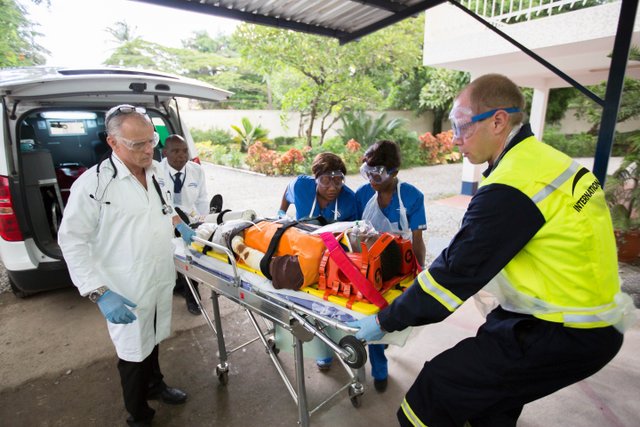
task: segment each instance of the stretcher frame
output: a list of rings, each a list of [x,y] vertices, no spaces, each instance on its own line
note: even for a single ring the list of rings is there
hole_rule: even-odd
[[[219,382],[225,386],[228,382],[229,365],[228,360],[230,354],[260,340],[298,409],[298,424],[304,427],[308,427],[311,415],[347,388],[353,407],[359,407],[364,393],[366,351],[363,344],[353,335],[357,330],[341,322],[319,314],[272,293],[252,287],[248,289],[242,286],[243,281],[239,274],[234,254],[226,247],[195,237],[194,242],[211,247],[217,252],[226,254],[233,271],[233,275],[209,269],[195,262],[187,249],[184,258],[176,253],[174,260],[176,271],[184,275],[189,288],[209,327],[217,338],[219,361],[215,369]],[[315,336],[331,349],[349,376],[349,381],[311,410],[308,405],[304,373],[303,343],[311,341]],[[219,302],[220,295],[243,307],[252,325],[257,333],[257,337],[231,350],[227,350],[221,321]],[[295,388],[284,370],[281,362],[277,355],[274,336],[275,324],[290,332],[294,339]],[[207,313],[195,288],[193,281],[203,284],[211,289],[212,312],[213,318]],[[347,334],[337,343],[324,332],[328,328],[334,328]],[[257,323],[256,314],[273,324],[265,330]]]

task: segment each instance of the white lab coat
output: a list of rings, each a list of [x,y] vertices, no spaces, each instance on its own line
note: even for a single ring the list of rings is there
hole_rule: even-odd
[[[146,172],[147,186],[146,190],[119,159],[112,154],[118,174],[113,179],[113,168],[108,159],[102,162],[98,175],[95,166],[86,171],[72,186],[58,235],[58,240],[75,286],[83,296],[103,285],[135,303],[138,307],[131,309],[138,318],[131,324],[115,324],[107,322],[110,335],[120,359],[135,362],[143,361],[158,343],[170,334],[172,300],[172,292],[175,282],[175,270],[173,260],[173,228],[170,214],[162,214],[162,202],[153,184],[152,175],[160,167],[156,161]]]
[[[160,164],[163,171],[158,177],[158,181],[162,189],[163,193],[172,198],[174,205],[182,210],[188,215],[193,218],[199,215],[207,215],[209,212],[209,201],[206,188],[206,182],[204,170],[200,165],[192,161],[188,161],[180,172],[182,172],[182,177],[184,180],[179,199],[176,199],[173,193],[174,183],[172,177],[177,171],[170,166],[165,157]]]

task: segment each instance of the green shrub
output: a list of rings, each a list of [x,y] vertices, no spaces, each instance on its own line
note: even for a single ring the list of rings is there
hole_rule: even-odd
[[[408,130],[403,127],[393,129],[391,132],[385,132],[380,135],[380,139],[385,139],[394,141],[399,145],[401,153],[402,168],[426,164],[420,161],[420,141],[416,132]]]
[[[349,111],[340,116],[343,126],[338,132],[344,142],[353,139],[364,147],[368,147],[380,139],[380,135],[387,133],[393,132],[393,130],[404,126],[405,120],[400,118],[396,118],[389,120],[386,119],[386,113],[383,113],[374,119],[364,112],[360,111],[353,112]]]
[[[543,140],[544,142],[553,147],[572,157],[592,157],[595,155],[595,151],[597,139],[596,137],[587,133],[583,133],[570,135],[565,135],[560,132],[558,126],[550,126],[545,128]]]
[[[223,156],[224,164],[234,168],[240,168],[244,163],[245,155],[237,149],[233,149]]]
[[[205,142],[199,142],[195,144],[198,150],[200,158],[205,161],[216,164],[224,164],[224,157],[228,151],[228,147],[221,145],[211,145],[208,140]]]
[[[322,151],[326,151],[331,152],[342,157],[346,150],[346,146],[345,141],[341,136],[335,136],[330,138],[326,139],[321,147]]]
[[[231,134],[224,130],[216,128],[212,128],[207,130],[194,129],[190,129],[191,135],[195,143],[202,142],[209,142],[214,145],[225,145],[229,144],[233,142],[233,138]]]
[[[281,148],[281,147],[286,145],[287,146],[291,146],[288,148],[292,148],[297,144],[298,140],[302,139],[305,140],[303,138],[284,136],[274,137],[273,141],[279,152]]]

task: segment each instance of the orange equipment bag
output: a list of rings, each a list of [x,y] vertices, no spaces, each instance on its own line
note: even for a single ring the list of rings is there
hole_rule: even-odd
[[[411,241],[389,233],[383,233],[369,248],[365,243],[361,243],[361,252],[345,252],[351,262],[378,292],[382,294],[396,285],[409,276],[416,274],[416,265]],[[331,256],[328,250],[324,254],[319,268],[320,272],[318,284],[318,289],[324,290],[324,300],[328,299],[329,295],[334,295],[348,298],[347,308],[350,308],[355,301],[374,302],[367,299],[352,283],[342,270],[338,261]],[[341,236],[336,240],[341,240]]]
[[[265,253],[264,261],[268,263],[272,256],[294,255],[298,257],[299,264],[303,275],[303,287],[318,283],[320,261],[325,250],[325,246],[321,237],[317,235],[313,235],[306,231],[293,227],[296,223],[282,223],[262,221],[244,230],[244,240],[246,245]],[[271,280],[267,267],[261,269],[264,275]],[[282,237],[276,237],[277,231]],[[271,254],[268,252],[271,246]]]

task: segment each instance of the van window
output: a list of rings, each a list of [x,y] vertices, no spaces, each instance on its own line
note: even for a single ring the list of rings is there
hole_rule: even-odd
[[[85,125],[84,121],[78,120],[47,120],[49,131],[49,136],[72,135],[86,135]]]

